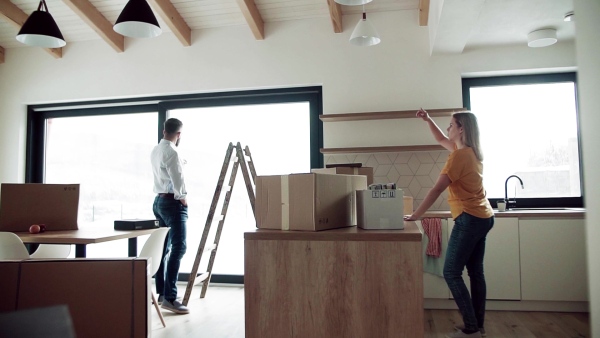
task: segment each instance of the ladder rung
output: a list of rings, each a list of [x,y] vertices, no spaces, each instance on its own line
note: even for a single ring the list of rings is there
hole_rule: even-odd
[[[203,282],[208,278],[209,274],[208,272],[203,272],[197,276],[195,280],[194,285],[197,285]]]

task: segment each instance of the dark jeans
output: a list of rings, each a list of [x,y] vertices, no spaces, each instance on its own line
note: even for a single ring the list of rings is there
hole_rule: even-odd
[[[486,236],[494,224],[494,217],[488,218],[479,218],[463,212],[456,219],[448,244],[444,269],[444,277],[449,288],[462,315],[466,330],[475,330],[484,327],[484,322],[486,298],[486,285],[483,265],[485,249]],[[462,275],[465,265],[470,279],[471,296],[463,280]]]
[[[153,206],[153,211],[155,216],[159,221],[161,227],[169,227],[170,229],[166,238],[163,253],[163,258],[159,268],[155,276],[155,281],[157,293],[164,296],[164,299],[172,302],[177,296],[177,288],[176,284],[178,277],[180,262],[186,251],[186,223],[188,216],[188,207],[183,205],[179,200],[175,200],[171,198],[163,198],[156,196]]]

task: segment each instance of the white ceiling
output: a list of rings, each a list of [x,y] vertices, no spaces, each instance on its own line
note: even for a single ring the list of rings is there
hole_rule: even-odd
[[[566,13],[573,10],[573,0],[430,0],[429,24],[432,53],[460,53],[466,50],[499,45],[526,44],[528,32],[544,28],[555,28],[560,41],[573,39],[575,34],[575,22],[564,22],[563,18]],[[173,4],[192,31],[225,26],[248,26],[237,0],[171,0]],[[321,18],[329,20],[330,15],[327,0],[255,0],[256,5],[265,24],[266,40],[269,34],[269,22]],[[50,12],[57,23],[67,43],[88,40],[100,40],[100,36],[66,5],[60,0],[46,0]],[[415,12],[414,24],[419,25],[418,14],[419,0],[375,0],[365,6],[367,13],[411,10]],[[89,0],[109,22],[114,23],[127,0]],[[0,15],[0,46],[6,49],[25,47],[14,38],[19,30]],[[10,1],[28,15],[37,8],[39,0],[0,0],[0,2]],[[349,14],[361,13],[361,6],[342,6],[343,19]],[[169,27],[156,15],[163,31],[170,31]],[[335,34],[332,28],[322,34]],[[248,39],[254,39],[253,35],[249,34]]]

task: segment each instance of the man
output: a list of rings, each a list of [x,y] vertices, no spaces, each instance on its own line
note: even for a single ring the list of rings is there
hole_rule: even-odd
[[[177,298],[177,281],[180,262],[186,251],[186,222],[188,217],[187,196],[183,171],[184,162],[177,150],[181,134],[182,122],[174,118],[170,118],[164,122],[163,139],[155,146],[151,154],[151,160],[154,179],[154,186],[153,191],[157,193],[153,206],[153,212],[161,227],[170,227],[163,251],[163,259],[155,276],[156,290],[163,308],[178,314],[186,314],[190,312]]]

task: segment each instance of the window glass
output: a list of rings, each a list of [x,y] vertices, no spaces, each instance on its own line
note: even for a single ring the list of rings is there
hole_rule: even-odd
[[[470,110],[477,115],[480,127],[481,139],[484,156],[484,183],[488,198],[505,198],[505,181],[511,175],[517,175],[523,180],[524,188],[521,187],[517,179],[510,179],[508,185],[508,197],[540,198],[565,197],[582,197],[581,186],[577,117],[575,93],[575,83],[569,82],[470,87]]]
[[[185,174],[188,193],[189,214],[187,238],[188,242],[188,250],[182,261],[180,272],[187,272],[191,271],[200,242],[224,159],[228,144],[240,142],[242,148],[248,146],[254,162],[257,175],[271,175],[310,172],[310,110],[308,102],[216,107],[170,110],[168,116],[180,119],[184,124],[179,146],[186,160]],[[237,173],[213,269],[213,274],[236,275],[244,275],[244,250],[243,233],[256,229],[256,223],[249,199],[241,169]],[[228,184],[229,173],[225,180],[206,246],[213,243],[222,210],[223,201]],[[204,253],[199,270],[205,271],[211,253]]]
[[[108,226],[113,226],[114,220],[137,218],[154,219],[152,208],[154,193],[152,192],[153,182],[150,161],[150,151],[157,141],[157,113],[129,114],[51,118],[46,119],[45,183],[80,183],[80,195],[78,219],[79,224],[94,224]],[[87,257],[127,257],[127,240],[121,240],[87,246]],[[141,248],[147,236],[143,236],[138,242],[138,249]]]

